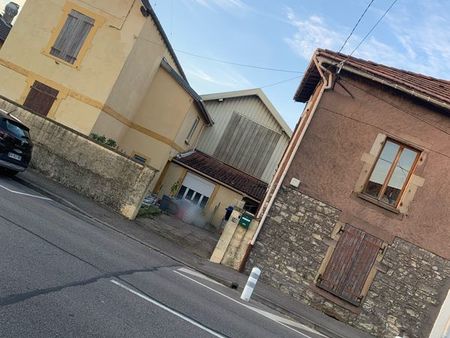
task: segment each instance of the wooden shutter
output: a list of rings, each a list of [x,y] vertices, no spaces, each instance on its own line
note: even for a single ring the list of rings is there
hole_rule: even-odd
[[[31,88],[29,93],[24,103],[24,106],[31,111],[42,115],[47,116],[53,104],[57,98],[59,91],[56,90],[40,82],[35,81]]]
[[[72,64],[76,61],[78,55],[85,41],[95,22],[95,20],[79,12],[72,10],[67,19],[50,53]]]
[[[361,300],[361,295],[364,285],[376,259],[383,242],[375,237],[347,224],[344,231],[339,239],[330,261],[327,266],[324,273],[319,279],[317,286],[355,305],[359,305]]]

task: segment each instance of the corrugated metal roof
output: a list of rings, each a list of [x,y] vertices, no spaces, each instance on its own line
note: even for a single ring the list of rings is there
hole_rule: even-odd
[[[329,50],[319,49],[315,52],[315,57],[321,57],[325,60],[322,63],[336,65],[345,60],[343,69],[350,72],[358,72],[360,76],[374,77],[383,81],[383,83],[394,88],[400,87],[411,91],[410,95],[424,99],[424,97],[434,100],[449,108],[450,106],[450,81],[436,78],[388,66],[338,53]],[[303,102],[307,101],[320,80],[320,78],[314,63],[311,63],[293,99]]]
[[[267,187],[266,183],[224,163],[210,156],[199,151],[192,151],[187,153],[181,154],[174,158],[173,162],[192,170],[206,177],[231,188],[252,198],[260,202],[264,197]]]

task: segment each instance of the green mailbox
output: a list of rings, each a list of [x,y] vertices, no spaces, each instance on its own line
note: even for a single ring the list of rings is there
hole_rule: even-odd
[[[252,220],[253,220],[253,215],[249,213],[246,212],[241,215],[243,216],[241,216],[238,224],[246,229],[248,229],[250,225]]]

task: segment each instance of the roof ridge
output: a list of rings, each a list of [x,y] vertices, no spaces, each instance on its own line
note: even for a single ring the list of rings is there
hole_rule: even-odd
[[[442,82],[446,84],[450,85],[450,80],[442,79],[420,73],[418,73],[408,70],[387,65],[379,63],[374,61],[356,57],[347,55],[342,53],[340,53],[327,49],[322,49],[318,49],[319,55],[322,51],[324,53],[331,54],[337,57],[341,57],[345,59],[366,63],[379,67],[386,68],[397,71],[424,78],[429,80]]]

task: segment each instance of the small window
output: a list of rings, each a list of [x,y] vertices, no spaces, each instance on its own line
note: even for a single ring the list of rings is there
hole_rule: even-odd
[[[407,184],[409,178],[419,157],[420,153],[416,150],[395,141],[388,139],[385,144],[380,154],[369,178],[365,186],[363,193],[383,203],[396,207]]]
[[[69,14],[66,21],[53,46],[50,51],[50,54],[63,60],[71,64],[74,64],[83,45],[87,37],[94,25],[95,20],[73,9]]]
[[[205,208],[209,200],[209,198],[205,196],[203,196],[200,202],[200,206],[201,208]]]
[[[48,86],[40,82],[35,81],[32,86],[26,99],[23,106],[31,111],[39,114],[45,116],[47,116],[57,98],[59,91]]]
[[[133,157],[133,159],[137,162],[141,164],[145,164],[147,161],[147,159],[142,156],[135,154]]]
[[[188,143],[190,142],[193,135],[194,134],[197,127],[200,121],[201,120],[197,117],[192,126],[188,134],[186,139],[186,143],[190,144]]]
[[[187,188],[186,186],[181,186],[181,187],[177,195],[178,200],[179,199],[182,199],[184,196],[186,192]]]
[[[363,299],[364,286],[383,245],[381,240],[367,233],[347,224],[337,243],[330,260],[327,265],[323,274],[319,275],[317,282],[317,286],[346,301],[354,305],[359,306]]]

